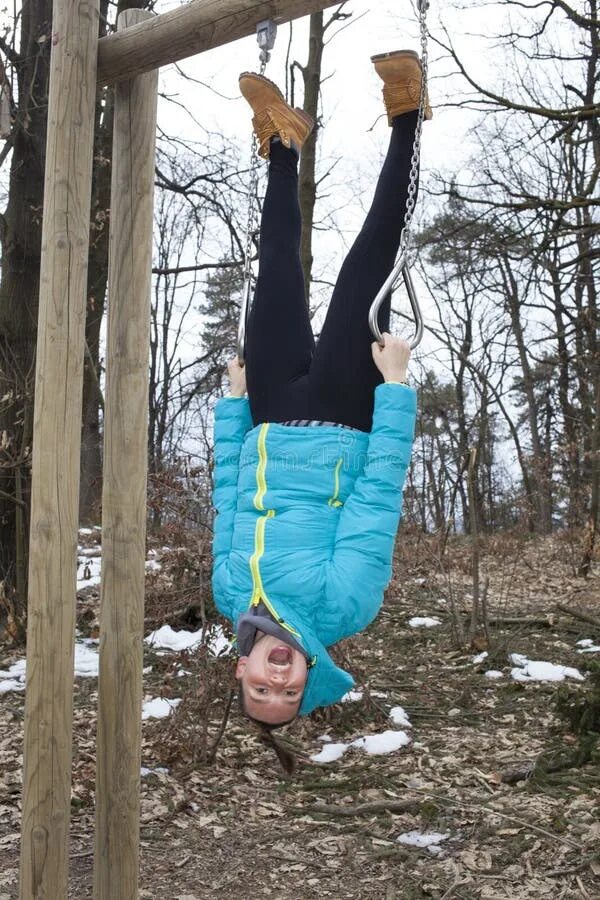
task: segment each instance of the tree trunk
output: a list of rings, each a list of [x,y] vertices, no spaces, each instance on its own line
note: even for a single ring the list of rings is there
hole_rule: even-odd
[[[24,616],[27,581],[27,539],[29,523],[30,467],[33,412],[33,396],[42,217],[52,4],[50,0],[32,0],[22,8],[20,53],[15,65],[18,82],[18,106],[13,131],[13,146],[7,207],[0,221],[3,252],[0,294],[0,470],[0,581],[4,582],[4,592],[14,603],[19,618]],[[0,629],[6,611],[0,609]]]
[[[466,361],[469,357],[472,345],[472,322],[468,311],[464,325],[465,331],[461,342],[459,351],[456,355],[458,359],[458,372],[455,372],[456,383],[455,388],[456,392],[457,442],[457,458],[464,459],[469,455],[469,434],[467,422],[467,391],[465,383]],[[458,489],[461,500],[464,532],[470,532],[470,511],[467,493],[464,487],[463,480],[459,478],[458,483]]]
[[[300,257],[304,276],[307,305],[309,303],[313,260],[312,245],[312,235],[316,197],[316,150],[319,127],[318,112],[325,25],[322,11],[310,15],[309,53],[307,64],[301,68],[304,84],[304,100],[303,109],[315,120],[315,127],[305,143],[301,154],[299,170],[299,193],[302,222]]]
[[[86,319],[86,350],[84,364],[82,415],[81,471],[79,514],[81,524],[92,524],[97,522],[100,514],[102,490],[102,439],[100,411],[104,403],[100,388],[100,331],[105,310],[108,273],[108,246],[111,197],[111,166],[114,96],[112,88],[99,88],[96,110],[89,259],[88,264],[88,303]],[[108,34],[109,1],[100,0],[99,37]],[[130,8],[144,8],[149,4],[144,0],[120,0],[117,7],[117,16]]]
[[[505,286],[505,298],[518,351],[523,380],[523,390],[527,405],[527,415],[532,451],[532,465],[531,478],[533,482],[534,497],[537,519],[535,530],[543,534],[549,534],[552,529],[551,487],[551,474],[547,469],[547,461],[538,426],[538,408],[534,388],[534,379],[530,364],[526,339],[521,319],[521,305],[517,281],[511,269],[508,257],[505,253],[501,268]]]
[[[100,412],[103,402],[100,386],[100,330],[105,308],[106,290],[108,274],[108,256],[113,108],[113,93],[111,88],[100,90],[97,102],[94,154],[94,179],[92,189],[92,196],[88,277],[86,327],[86,350],[84,362],[82,417],[81,472],[79,513],[81,523],[89,525],[98,521],[101,503],[102,483],[102,439],[100,423]],[[104,23],[106,10],[101,9],[100,21]]]

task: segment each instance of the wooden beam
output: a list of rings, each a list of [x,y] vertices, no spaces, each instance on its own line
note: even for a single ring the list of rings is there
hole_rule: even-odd
[[[335,5],[340,5],[340,0],[263,0],[194,0],[178,8],[122,31],[100,39],[98,47],[98,83],[110,83],[166,65],[253,34],[259,21],[271,18],[280,24]]]
[[[153,201],[158,71],[154,71],[117,84],[115,94],[112,169],[108,297],[107,363],[105,405],[102,543],[102,587],[101,591],[96,803],[95,900],[136,900],[138,894],[143,635],[144,613],[147,449]],[[139,9],[129,9],[119,16],[119,29],[131,28],[152,14]]]
[[[71,798],[72,733],[77,541],[83,368],[98,28],[98,0],[54,0],[50,69],[35,393],[29,571],[27,653],[20,900],[67,897],[68,844]]]

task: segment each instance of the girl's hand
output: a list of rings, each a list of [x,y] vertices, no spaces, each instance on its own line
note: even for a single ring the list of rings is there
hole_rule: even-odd
[[[244,397],[247,389],[246,384],[246,374],[245,367],[241,366],[237,357],[229,361],[227,368],[230,382],[230,394],[234,397]]]
[[[375,364],[383,376],[386,382],[405,382],[407,377],[407,371],[411,350],[409,342],[384,332],[384,346],[380,347],[376,341],[372,345],[372,351]]]

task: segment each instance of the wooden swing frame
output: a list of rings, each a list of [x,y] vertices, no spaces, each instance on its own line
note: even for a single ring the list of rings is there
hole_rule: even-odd
[[[267,18],[282,23],[335,5],[340,0],[196,0],[157,17],[143,10],[128,10],[120,17],[116,34],[98,40],[98,0],[54,0],[40,285],[33,445],[20,896],[21,900],[66,900],[68,893],[68,857],[71,796],[73,692],[80,442],[89,229],[96,86],[116,82],[110,235],[102,541],[103,547],[97,759],[94,897],[98,900],[134,900],[138,897],[143,618],[145,553],[148,364],[152,242],[152,220],[158,68],[254,33],[257,23]]]

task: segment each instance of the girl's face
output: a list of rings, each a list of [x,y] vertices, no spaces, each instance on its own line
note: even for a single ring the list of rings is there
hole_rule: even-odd
[[[236,669],[236,677],[242,683],[245,710],[253,718],[272,725],[290,721],[296,716],[302,697],[307,675],[306,656],[274,636],[259,633],[250,654],[239,658]]]

